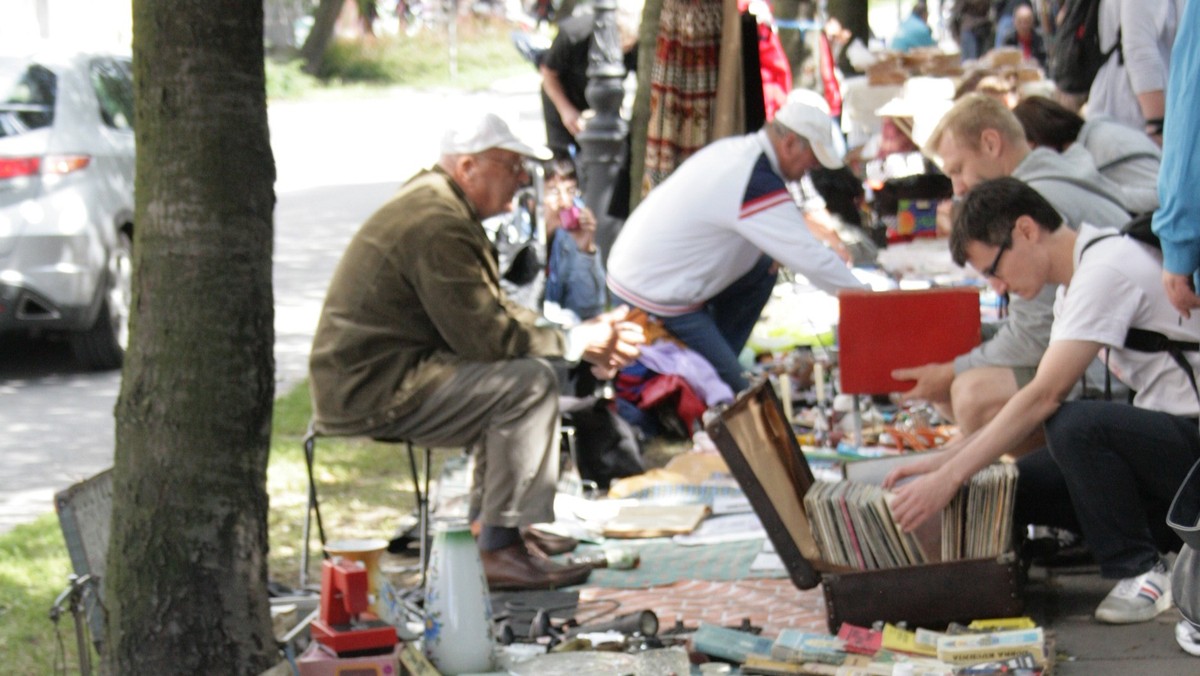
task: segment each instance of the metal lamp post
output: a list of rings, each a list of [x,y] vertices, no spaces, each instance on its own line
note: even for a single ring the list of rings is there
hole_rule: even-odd
[[[604,259],[616,235],[617,222],[607,214],[623,155],[624,140],[628,131],[628,123],[620,117],[620,109],[624,96],[623,82],[626,74],[620,40],[616,23],[616,0],[595,0],[594,5],[594,31],[589,51],[588,80],[584,95],[594,116],[590,118],[577,138],[580,148],[578,167],[584,203],[597,215],[596,243]]]

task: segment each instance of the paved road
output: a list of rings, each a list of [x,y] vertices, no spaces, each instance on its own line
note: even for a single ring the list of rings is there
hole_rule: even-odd
[[[270,126],[277,170],[274,268],[277,392],[285,392],[304,378],[309,346],[327,283],[344,247],[360,223],[410,174],[435,159],[441,131],[458,110],[486,108],[502,115],[526,138],[543,139],[536,77],[532,69],[528,76],[497,83],[490,92],[467,94],[451,90],[424,92],[393,90],[370,98],[281,103],[270,106]],[[66,343],[5,338],[0,339],[0,506],[0,533],[52,510],[54,493],[113,464],[113,409],[119,389],[119,372],[91,373],[77,370]]]

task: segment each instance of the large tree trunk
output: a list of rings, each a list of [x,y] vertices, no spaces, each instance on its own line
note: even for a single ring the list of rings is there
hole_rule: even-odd
[[[321,0],[314,14],[314,23],[301,49],[301,55],[305,63],[303,70],[311,75],[319,75],[323,62],[325,52],[333,36],[338,17],[344,4],[344,0]]]
[[[108,611],[106,667],[113,674],[258,674],[277,660],[267,596],[267,499],[265,482],[273,398],[273,306],[271,267],[274,166],[268,138],[264,76],[262,3],[231,0],[133,0],[137,160],[133,305],[130,341],[117,408],[113,514],[105,598]]]

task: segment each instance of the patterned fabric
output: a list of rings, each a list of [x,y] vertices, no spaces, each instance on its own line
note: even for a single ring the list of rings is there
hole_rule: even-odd
[[[715,115],[722,16],[722,3],[715,0],[663,0],[655,57],[650,76],[650,112],[642,193],[646,194],[670,175],[679,164],[710,141]]]

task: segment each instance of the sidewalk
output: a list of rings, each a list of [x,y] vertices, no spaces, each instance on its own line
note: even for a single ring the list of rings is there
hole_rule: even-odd
[[[1129,625],[1106,625],[1095,621],[1091,613],[1112,587],[1115,581],[1101,579],[1095,566],[1077,568],[1032,568],[1026,592],[1027,613],[1055,637],[1057,656],[1055,674],[1066,675],[1109,676],[1134,674],[1179,675],[1200,673],[1200,658],[1187,655],[1174,641],[1174,625],[1181,617],[1174,607],[1151,622]]]

